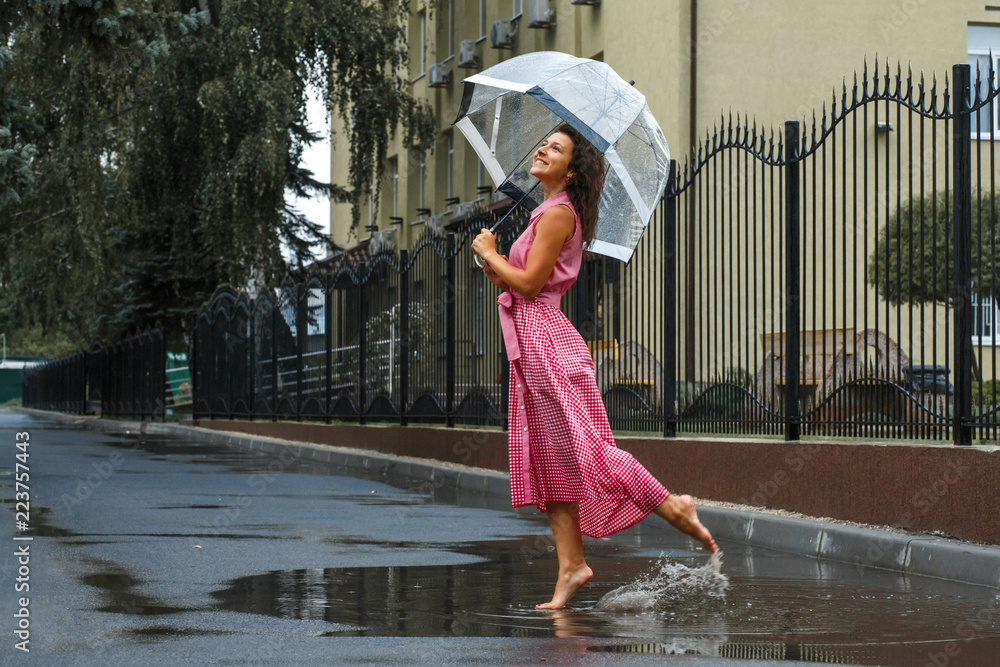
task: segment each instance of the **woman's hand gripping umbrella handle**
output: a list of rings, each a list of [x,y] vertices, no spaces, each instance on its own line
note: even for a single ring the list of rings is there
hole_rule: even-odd
[[[489,231],[494,234],[499,227],[521,204],[534,190],[538,186],[538,181],[536,184],[521,197],[515,204]],[[479,254],[474,253],[474,263],[480,268],[484,267],[485,263]]]

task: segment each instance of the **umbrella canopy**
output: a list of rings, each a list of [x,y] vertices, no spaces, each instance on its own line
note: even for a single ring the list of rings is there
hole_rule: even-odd
[[[455,125],[460,129],[486,167],[498,189],[519,202],[538,181],[529,174],[535,149],[563,121],[575,128],[604,155],[608,169],[601,195],[596,232],[588,250],[628,261],[636,246],[667,183],[669,155],[666,141],[643,96],[604,63],[556,52],[533,52],[508,60],[465,79],[462,103]],[[527,196],[523,202],[532,209],[540,203],[540,194]]]

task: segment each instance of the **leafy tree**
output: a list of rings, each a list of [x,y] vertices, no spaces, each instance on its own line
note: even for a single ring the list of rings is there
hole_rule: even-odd
[[[62,352],[69,341],[84,345],[93,334],[98,303],[92,298],[106,269],[104,235],[117,218],[114,195],[121,190],[121,175],[108,160],[114,135],[110,121],[121,113],[119,101],[136,73],[167,52],[170,35],[179,36],[200,25],[196,14],[158,10],[146,4],[127,11],[113,3],[84,0],[9,0],[0,11],[0,42],[5,50],[0,60],[0,153],[4,162],[0,177],[0,325],[16,347],[41,351],[48,340],[55,352]]]
[[[0,327],[41,327],[42,331],[58,330],[84,345],[95,336],[110,338],[158,320],[175,330],[189,330],[195,312],[220,283],[272,283],[307,259],[309,246],[321,239],[321,231],[289,205],[286,194],[326,194],[339,201],[357,201],[352,195],[378,183],[388,143],[398,126],[406,131],[408,140],[431,146],[434,125],[428,108],[411,97],[402,75],[406,62],[406,0],[117,0],[17,0],[0,14],[6,51],[0,53],[4,105],[0,122],[0,160],[6,160],[0,187],[0,213],[6,221],[0,234]],[[315,86],[346,123],[337,147],[351,151],[349,183],[323,184],[300,164],[303,148],[318,138],[306,129],[305,104],[308,87]],[[282,244],[292,251],[291,268],[281,257]]]
[[[950,193],[939,192],[903,205],[879,232],[876,247],[868,261],[867,280],[885,300],[893,304],[950,303],[953,296],[953,273],[954,269],[952,203]],[[972,265],[973,287],[980,296],[993,296],[998,294],[996,257],[1000,242],[997,220],[1000,213],[1000,200],[991,199],[990,194],[973,191],[971,205]]]

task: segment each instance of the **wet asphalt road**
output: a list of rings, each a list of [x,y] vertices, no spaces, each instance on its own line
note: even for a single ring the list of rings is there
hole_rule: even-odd
[[[978,664],[1000,653],[996,591],[726,545],[724,567],[732,582],[723,601],[692,595],[650,613],[606,613],[592,608],[600,595],[639,576],[662,553],[673,561],[698,565],[706,560],[684,537],[649,522],[607,540],[586,542],[595,581],[562,613],[537,613],[532,604],[547,599],[555,569],[545,520],[532,510],[513,512],[503,499],[447,494],[419,481],[362,479],[296,459],[135,434],[108,434],[74,428],[7,411],[0,411],[0,491],[9,510],[3,517],[0,587],[3,604],[0,664],[76,665],[327,664],[660,664],[775,664],[773,660],[738,661],[706,655],[889,664]],[[29,432],[29,529],[16,530],[14,470],[17,432]],[[29,596],[29,654],[15,649],[19,598]],[[28,592],[18,592],[17,549],[29,548]],[[624,648],[660,652],[655,655],[619,652]]]

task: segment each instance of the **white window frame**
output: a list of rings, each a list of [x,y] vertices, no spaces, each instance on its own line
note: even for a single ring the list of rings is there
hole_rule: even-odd
[[[978,119],[978,114],[970,118],[971,138],[976,139],[991,139],[1000,138],[1000,97],[993,99],[992,110],[992,130],[980,131]],[[992,51],[985,49],[969,49],[968,53],[971,70],[970,74],[971,84],[975,88],[976,78],[976,69],[974,59],[985,57],[989,59],[992,55],[994,80],[993,84],[996,89],[1000,80],[1000,50]],[[987,81],[989,74],[988,68],[985,72],[980,69],[980,75],[983,82]],[[987,105],[986,110],[990,110]]]
[[[973,327],[972,344],[980,346],[1000,346],[1000,335],[997,330],[997,325],[1000,321],[1000,314],[998,310],[996,298],[987,297],[980,300],[978,294],[972,293],[973,317]],[[985,327],[989,327],[990,335],[982,335]]]
[[[479,40],[484,40],[486,36],[487,17],[486,12],[486,0],[479,0]]]
[[[512,20],[520,17],[523,11],[523,0],[512,0]]]

